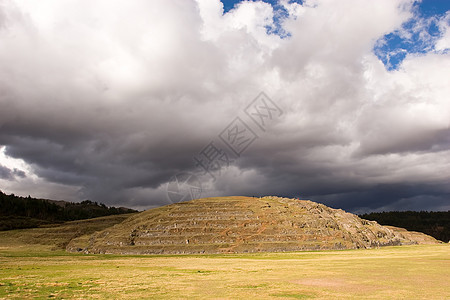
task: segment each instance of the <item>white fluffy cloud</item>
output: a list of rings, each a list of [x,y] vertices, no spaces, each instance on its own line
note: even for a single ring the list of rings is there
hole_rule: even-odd
[[[288,35],[283,38],[267,29],[274,27],[274,8],[267,3],[244,1],[224,15],[222,3],[217,0],[131,1],[59,1],[3,0],[0,7],[0,145],[6,146],[0,162],[4,165],[13,158],[23,160],[26,178],[0,179],[0,189],[20,194],[39,186],[34,196],[78,198],[89,198],[110,204],[143,207],[168,203],[165,197],[165,187],[173,174],[195,169],[193,157],[222,131],[260,91],[265,91],[284,111],[284,115],[226,170],[222,170],[215,181],[204,182],[208,194],[261,194],[298,195],[353,210],[392,208],[448,209],[450,169],[450,73],[450,57],[448,53],[448,22],[442,19],[440,29],[442,34],[435,44],[436,51],[420,55],[409,55],[398,70],[388,72],[373,52],[374,45],[386,34],[400,29],[402,24],[413,16],[412,0],[385,0],[305,1],[303,5],[281,1],[290,15],[279,24]]]
[[[448,51],[449,48],[450,50],[450,12],[447,12],[445,16],[440,20],[439,24],[440,30],[442,34],[438,40],[435,45],[435,49],[438,51]]]

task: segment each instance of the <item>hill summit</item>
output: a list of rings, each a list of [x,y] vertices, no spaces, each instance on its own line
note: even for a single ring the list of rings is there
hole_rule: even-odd
[[[422,243],[438,243],[435,239],[424,234],[410,232],[392,227],[381,226],[374,221],[368,221],[339,209],[333,209],[321,204],[310,201],[269,196],[260,198],[236,197],[219,197],[198,199],[187,202],[178,203],[148,210],[132,216],[119,224],[88,236],[82,236],[71,241],[67,247],[67,251],[91,253],[140,254],[174,254],[219,253],[270,252],[293,251],[369,248],[392,245],[406,245]]]

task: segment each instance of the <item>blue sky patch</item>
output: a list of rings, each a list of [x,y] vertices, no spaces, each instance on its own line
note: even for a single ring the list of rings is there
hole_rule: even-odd
[[[288,13],[286,9],[280,4],[278,0],[264,0],[261,2],[269,3],[273,7],[274,13],[274,26],[266,26],[267,33],[279,35],[282,38],[290,36],[290,33],[286,32],[281,26],[281,21],[287,17],[288,17]],[[226,13],[235,7],[239,3],[243,1],[239,0],[222,0],[224,7],[224,13]],[[298,0],[291,0],[290,3],[301,3],[304,1]]]
[[[424,54],[434,50],[434,46],[437,40],[442,36],[438,24],[440,21],[450,9],[450,1],[424,0],[421,2],[417,2],[414,6],[414,17],[402,25],[402,29],[389,33],[379,40],[374,48],[374,52],[383,63],[388,70],[395,70],[399,68],[402,62],[408,54]]]
[[[450,9],[450,1],[444,0],[424,0],[422,1],[417,1],[414,6],[414,17],[402,25],[402,29],[390,33],[378,40],[374,48],[374,53],[383,63],[388,70],[395,70],[399,68],[402,62],[408,54],[424,54],[434,50],[434,46],[437,40],[442,36],[439,28],[438,23]],[[274,9],[274,26],[266,28],[267,32],[272,34],[276,34],[282,37],[286,37],[290,34],[282,29],[281,24],[282,19],[287,17],[287,11],[279,4],[277,0],[264,0],[264,2],[271,4]],[[237,3],[242,2],[239,0],[222,0],[224,7],[224,13],[234,8]],[[297,1],[291,1],[292,2],[302,3],[302,1]]]

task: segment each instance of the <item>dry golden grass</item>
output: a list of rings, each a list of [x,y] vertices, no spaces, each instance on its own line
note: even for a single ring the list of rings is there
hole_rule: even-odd
[[[121,222],[134,214],[121,214],[90,219],[71,221],[59,224],[51,224],[37,228],[12,230],[6,231],[0,231],[0,247],[5,246],[14,247],[16,250],[23,247],[28,248],[31,244],[39,248],[39,245],[48,245],[54,250],[65,249],[66,245],[73,239],[77,237],[95,232],[112,226]]]
[[[314,252],[240,254],[216,255],[142,256],[94,255],[79,255],[58,251],[51,251],[44,246],[19,248],[0,242],[0,299],[48,298],[61,299],[72,298],[81,299],[118,298],[141,299],[185,299],[189,298],[238,299],[281,299],[450,299],[450,291],[448,287],[450,275],[450,245],[430,245],[386,247],[381,249]]]

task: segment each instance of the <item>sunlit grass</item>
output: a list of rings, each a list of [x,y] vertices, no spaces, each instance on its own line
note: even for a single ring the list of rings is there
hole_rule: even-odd
[[[60,251],[51,251],[45,248],[23,247],[19,249],[14,247],[0,247],[0,298],[9,299],[38,298],[44,299],[82,298],[155,298],[159,299],[174,298],[202,298],[321,299],[353,298],[394,299],[416,299],[420,298],[435,299],[449,299],[448,278],[450,278],[450,246],[445,244],[439,245],[406,246],[364,250],[284,253],[267,253],[219,255],[164,255],[142,256],[98,255],[75,255]]]

